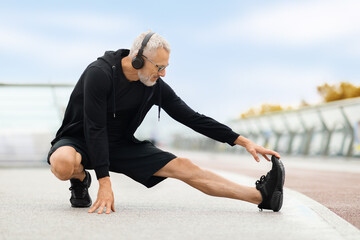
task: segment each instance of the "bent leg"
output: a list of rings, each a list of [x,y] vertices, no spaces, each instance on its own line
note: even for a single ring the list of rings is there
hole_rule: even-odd
[[[210,171],[202,169],[196,165],[192,163],[189,159],[183,158],[176,158],[171,161],[160,170],[154,174],[154,176],[169,177],[178,179],[183,181],[193,187],[209,195],[220,197],[224,197],[229,198],[243,200],[251,203],[258,204],[262,201],[261,193],[254,187],[244,186],[228,180]]]
[[[50,157],[51,170],[56,177],[63,181],[68,180],[72,178],[78,179],[82,181],[85,177],[84,169],[81,163],[81,155],[73,147],[69,146],[62,146],[57,149]]]

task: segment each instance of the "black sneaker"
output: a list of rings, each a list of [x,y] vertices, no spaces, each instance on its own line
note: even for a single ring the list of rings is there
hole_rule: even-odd
[[[281,161],[276,157],[272,156],[271,160],[273,164],[272,169],[268,172],[266,176],[261,176],[260,180],[255,181],[256,187],[261,193],[263,201],[258,205],[260,210],[267,209],[277,212],[281,209],[283,201],[283,187],[285,179],[285,170],[283,165]]]
[[[92,203],[91,197],[90,196],[88,192],[88,188],[90,187],[91,183],[91,176],[89,172],[85,170],[85,175],[86,175],[83,181],[81,181],[78,179],[70,179],[71,185],[72,186],[68,189],[71,190],[71,196],[70,200],[72,207],[78,207],[76,208],[86,207],[90,207]]]

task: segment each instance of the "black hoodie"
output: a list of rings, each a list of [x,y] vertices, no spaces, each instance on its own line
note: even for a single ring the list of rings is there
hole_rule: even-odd
[[[55,139],[51,143],[52,145],[62,137],[71,137],[79,139],[86,142],[88,154],[92,166],[95,170],[98,179],[109,175],[109,133],[108,131],[115,122],[117,118],[124,116],[124,106],[132,100],[127,93],[131,90],[134,91],[133,86],[125,77],[122,71],[121,63],[121,59],[129,54],[129,50],[125,49],[121,49],[117,51],[109,51],[88,66],[82,74],[73,91],[70,98],[61,127],[57,132]],[[134,133],[145,117],[147,113],[153,105],[157,105],[159,109],[158,113],[160,117],[160,108],[163,108],[172,118],[200,133],[213,139],[221,142],[225,142],[232,146],[239,135],[226,126],[204,115],[198,113],[193,110],[183,101],[179,98],[169,85],[159,78],[154,86],[150,87],[143,87],[140,94],[142,98],[138,99],[138,103],[130,124],[122,135],[125,138],[136,143],[141,142],[134,137]]]

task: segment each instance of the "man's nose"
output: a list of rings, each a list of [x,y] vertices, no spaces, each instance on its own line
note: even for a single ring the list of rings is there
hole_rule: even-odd
[[[166,69],[164,69],[160,71],[159,74],[160,77],[165,77],[166,73]]]

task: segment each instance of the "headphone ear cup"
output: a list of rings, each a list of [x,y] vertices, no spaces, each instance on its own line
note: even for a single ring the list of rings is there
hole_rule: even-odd
[[[144,65],[144,60],[141,56],[139,57],[138,55],[136,56],[132,59],[132,66],[136,69],[141,69]]]

